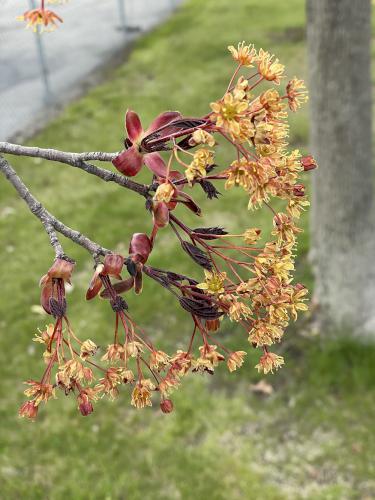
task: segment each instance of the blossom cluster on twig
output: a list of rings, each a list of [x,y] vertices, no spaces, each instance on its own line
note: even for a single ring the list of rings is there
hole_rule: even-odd
[[[203,117],[185,117],[175,110],[162,113],[147,128],[143,127],[138,114],[131,110],[126,112],[124,149],[117,154],[83,153],[74,157],[52,150],[39,150],[42,157],[68,163],[106,180],[111,171],[90,169],[84,160],[94,158],[112,162],[120,174],[109,179],[144,196],[146,200],[146,211],[153,220],[153,228],[150,234],[134,233],[130,239],[128,256],[114,253],[89,240],[80,241],[49,214],[32,208],[38,200],[26,196],[22,182],[3,162],[0,167],[45,226],[56,251],[56,260],[41,281],[41,304],[54,321],[35,337],[44,347],[45,370],[40,380],[28,380],[27,400],[20,409],[20,415],[32,418],[36,416],[41,402],[54,398],[58,390],[75,395],[80,412],[84,415],[92,413],[94,403],[103,397],[116,398],[122,385],[131,386],[131,404],[138,408],[152,405],[152,394],[159,394],[161,411],[168,413],[174,408],[170,396],[189,372],[214,373],[216,367],[225,362],[230,373],[243,366],[247,351],[228,349],[220,340],[219,332],[226,317],[241,327],[251,347],[261,351],[256,369],[265,374],[278,370],[284,363],[283,357],[269,350],[272,345],[279,343],[290,320],[296,320],[299,311],[306,311],[307,290],[303,284],[293,282],[294,264],[300,214],[309,204],[300,178],[302,173],[317,168],[312,156],[302,156],[298,150],[288,151],[288,109],[294,113],[307,98],[304,82],[294,77],[285,85],[285,94],[276,90],[284,78],[284,66],[270,53],[243,43],[229,48],[236,65],[223,96],[210,105],[211,110]],[[108,301],[114,315],[114,337],[97,362],[98,348],[92,339],[80,340],[76,335],[67,316],[65,285],[72,277],[74,262],[63,253],[49,227],[69,237],[92,253],[95,260],[95,270],[86,295],[88,301],[100,296]],[[147,278],[159,284],[191,318],[192,329],[184,349],[168,354],[160,349],[130,315],[125,294],[133,293],[140,295]],[[175,211],[178,206],[201,216],[201,208],[191,193],[200,188],[209,199],[219,204],[220,184],[224,190],[240,188],[247,197],[249,210],[263,209],[269,211],[274,226],[268,239],[258,227],[247,227],[239,234],[230,234],[225,227],[189,227]],[[152,251],[157,246],[159,231],[172,230],[180,247],[202,271],[201,281],[168,269],[152,266]],[[222,167],[216,155],[219,140],[228,143],[233,152],[233,162]],[[23,148],[0,143],[0,151],[31,156],[38,155],[36,148]],[[150,185],[143,185],[127,178],[136,176],[145,167],[150,173]],[[283,210],[276,211],[272,206],[273,200],[279,200]]]

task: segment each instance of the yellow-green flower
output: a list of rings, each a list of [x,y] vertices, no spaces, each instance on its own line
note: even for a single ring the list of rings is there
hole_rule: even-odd
[[[208,293],[217,295],[225,292],[224,284],[226,277],[226,272],[218,273],[215,271],[211,272],[207,270],[204,270],[205,276],[205,281],[197,285],[197,288],[204,290]]]

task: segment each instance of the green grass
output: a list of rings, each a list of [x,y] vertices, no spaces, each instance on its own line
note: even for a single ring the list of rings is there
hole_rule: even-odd
[[[41,228],[7,184],[0,180],[0,239],[2,243],[0,319],[1,406],[0,461],[0,497],[6,499],[72,499],[274,499],[307,498],[320,499],[373,498],[375,485],[370,464],[375,452],[374,436],[371,432],[374,414],[374,349],[345,341],[328,341],[322,332],[312,337],[303,321],[290,330],[280,350],[286,358],[286,367],[275,376],[266,377],[275,390],[270,397],[255,395],[250,386],[261,379],[253,368],[256,356],[252,353],[242,370],[228,376],[223,366],[214,377],[189,376],[174,398],[176,412],[165,417],[155,408],[140,412],[129,406],[129,395],[125,390],[117,402],[100,402],[90,418],[81,418],[72,399],[60,397],[44,408],[35,424],[17,418],[18,406],[23,399],[23,379],[39,377],[41,369],[40,350],[30,341],[35,331],[49,319],[34,314],[30,308],[39,302],[37,282],[54,257]],[[220,95],[233,66],[225,46],[245,39],[276,53],[287,66],[288,75],[306,76],[303,0],[238,0],[232,3],[225,0],[188,1],[170,21],[139,41],[126,64],[108,76],[108,81],[68,107],[61,116],[30,142],[34,144],[68,150],[118,150],[121,143],[124,112],[128,106],[139,111],[145,124],[164,109],[178,109],[186,115],[206,113],[208,103]],[[13,164],[30,187],[55,215],[108,247],[126,252],[129,235],[136,231],[150,231],[151,224],[145,213],[141,198],[60,164],[11,158]],[[112,335],[112,316],[106,302],[87,303],[82,299],[93,267],[88,254],[64,240],[65,251],[78,260],[73,290],[69,297],[70,316],[78,334],[104,345]],[[156,342],[170,348],[189,333],[189,325],[184,314],[172,307],[168,295],[147,280],[142,299],[130,299],[131,312]],[[204,204],[204,219],[196,223],[191,215],[187,221],[199,225],[221,223],[231,230],[259,224],[267,229],[268,214],[246,212],[246,198],[232,191],[220,203]],[[177,244],[167,230],[160,234],[160,248],[153,254],[152,263],[163,268],[174,262],[176,270],[194,272],[189,260],[181,259]],[[292,145],[307,148],[307,109],[292,118]],[[309,285],[313,285],[307,262],[308,234],[307,217],[303,218],[306,231],[299,246],[298,277]],[[227,325],[224,337],[227,344],[246,348],[233,325]],[[222,162],[230,157],[223,147]]]

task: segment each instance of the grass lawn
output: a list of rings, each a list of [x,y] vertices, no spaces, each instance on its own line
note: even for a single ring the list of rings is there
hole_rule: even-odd
[[[265,378],[274,389],[271,396],[257,395],[250,389],[260,378],[254,369],[255,357],[251,352],[245,367],[229,376],[223,366],[214,377],[189,376],[174,397],[176,412],[165,417],[157,407],[140,412],[131,407],[126,390],[114,404],[103,400],[88,419],[78,415],[73,399],[61,397],[44,408],[35,424],[17,418],[17,409],[23,399],[23,379],[39,377],[42,367],[39,348],[31,340],[38,326],[42,328],[48,319],[32,312],[39,299],[38,281],[54,258],[44,232],[4,180],[0,179],[1,292],[0,297],[0,363],[1,369],[0,498],[9,499],[212,499],[369,499],[375,497],[374,464],[370,465],[375,453],[374,421],[375,403],[374,348],[324,339],[324,332],[309,333],[305,322],[291,328],[279,350],[286,358],[286,367],[276,375]],[[185,115],[206,113],[210,101],[221,95],[233,65],[226,46],[244,39],[273,52],[287,65],[287,75],[306,77],[303,0],[255,0],[190,0],[164,25],[140,40],[126,63],[108,76],[108,81],[68,107],[50,126],[31,141],[34,145],[77,151],[92,150],[116,151],[121,147],[124,112],[128,106],[139,112],[145,124],[164,109],[178,109]],[[12,163],[40,200],[63,221],[91,236],[106,247],[126,252],[129,235],[136,231],[148,232],[151,224],[144,211],[142,199],[116,186],[111,186],[62,164],[47,164],[39,160],[10,158]],[[106,302],[85,303],[83,296],[93,267],[88,254],[66,241],[63,248],[78,261],[69,303],[70,316],[78,334],[104,345],[112,334],[112,315]],[[131,312],[154,339],[167,348],[190,332],[186,316],[174,306],[171,310],[169,296],[148,280],[141,300],[130,300]],[[257,225],[267,227],[268,214],[246,212],[247,199],[239,192],[231,192],[217,205],[204,203],[205,215],[198,225],[222,224],[232,230]],[[152,265],[163,267],[175,262],[175,268],[191,273],[190,261],[181,259],[178,245],[168,230],[164,230],[157,250],[152,255]],[[307,108],[292,118],[291,145],[307,149]],[[299,248],[298,277],[309,286],[313,286],[307,262],[308,228],[304,217],[305,231]],[[225,341],[242,349],[248,348],[233,325],[226,325]],[[223,147],[222,162],[229,154]]]

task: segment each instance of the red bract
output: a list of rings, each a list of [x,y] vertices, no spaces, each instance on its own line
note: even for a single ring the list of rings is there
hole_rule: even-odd
[[[40,300],[43,308],[48,314],[51,314],[50,305],[50,298],[54,298],[57,299],[57,289],[53,286],[54,280],[59,279],[63,287],[64,282],[70,283],[70,279],[75,265],[71,262],[60,258],[57,258],[49,270],[46,275],[42,276],[40,280],[41,292],[41,296]]]
[[[129,249],[129,253],[130,261],[128,265],[128,270],[134,278],[134,289],[136,294],[141,293],[143,284],[142,274],[143,264],[145,264],[152,250],[152,243],[150,239],[146,234],[142,233],[135,233],[132,237],[130,242]]]
[[[93,412],[94,411],[93,406],[87,394],[83,391],[77,397],[78,408],[83,416],[87,416]]]
[[[169,222],[169,213],[168,204],[164,202],[154,202],[152,209],[153,215],[153,219],[154,225],[157,229],[162,228],[167,226]]]
[[[125,126],[128,137],[126,143],[129,147],[118,155],[112,162],[115,167],[123,174],[131,177],[137,175],[144,163],[155,175],[162,177],[166,175],[167,167],[164,161],[158,152],[150,152],[142,146],[142,142],[148,135],[153,134],[158,130],[181,117],[180,113],[172,111],[168,111],[161,114],[152,122],[148,129],[144,130],[138,114],[131,110],[127,110],[125,118]]]
[[[121,255],[117,254],[107,254],[104,260],[104,264],[99,264],[96,268],[88,289],[86,293],[86,299],[90,300],[98,294],[102,287],[102,283],[101,276],[112,276],[118,279],[122,279],[120,275],[123,265],[124,259]]]
[[[152,249],[152,245],[150,239],[146,234],[142,233],[135,233],[132,237],[130,242],[129,249],[129,254],[134,262],[139,262],[143,264],[147,261],[149,255]]]

